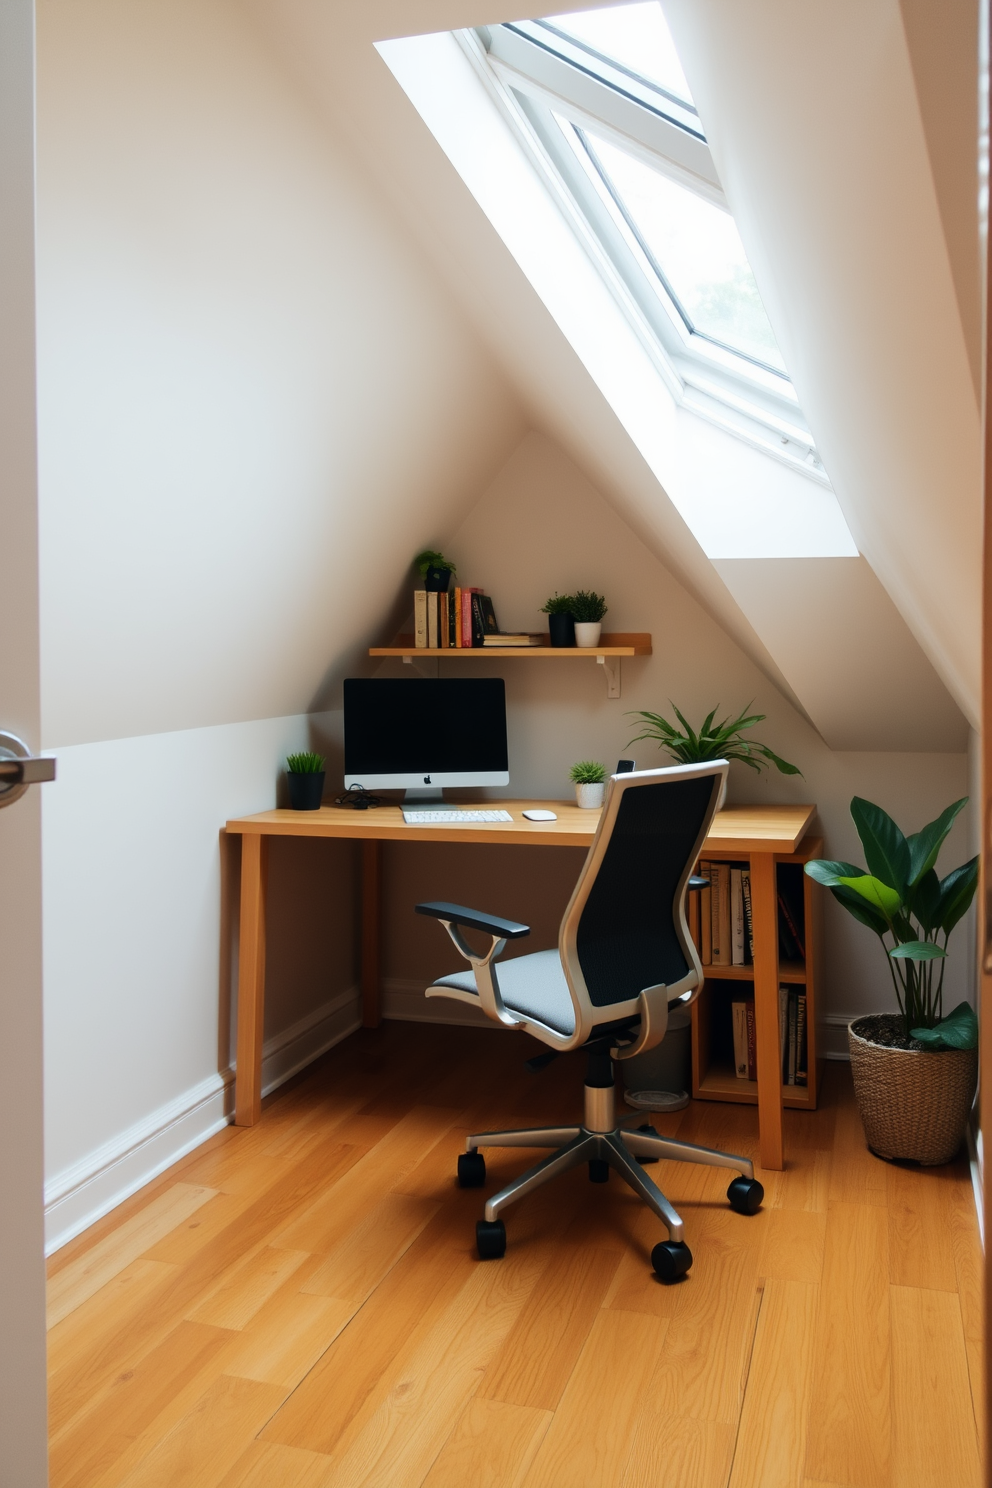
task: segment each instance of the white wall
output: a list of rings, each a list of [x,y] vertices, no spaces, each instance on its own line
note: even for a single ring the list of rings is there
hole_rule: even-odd
[[[353,164],[351,154],[284,75],[242,6],[223,0],[39,0],[38,246],[42,717],[44,747],[59,756],[60,779],[45,810],[47,1157],[50,1244],[64,1238],[223,1118],[227,981],[222,980],[220,830],[226,816],[271,806],[285,750],[308,741],[307,713],[378,633],[412,554],[459,520],[520,436],[522,418],[504,380],[449,302],[444,288]],[[285,923],[293,865],[276,866],[272,1017],[266,1078],[270,1082],[352,1017],[353,945],[343,920],[323,925],[314,957],[296,957]],[[309,886],[351,881],[340,863],[314,862]]]
[[[855,793],[879,802],[909,833],[969,791],[968,753],[834,752],[626,525],[559,447],[543,436],[532,433],[523,441],[468,517],[445,540],[463,581],[485,586],[504,628],[542,628],[541,603],[554,591],[595,588],[609,599],[606,629],[652,632],[653,656],[623,662],[621,700],[607,700],[603,671],[592,661],[477,662],[472,669],[506,676],[512,785],[501,795],[569,796],[568,767],[579,758],[595,758],[612,767],[622,755],[632,755],[643,768],[668,759],[647,742],[627,748],[636,728],[627,710],[645,709],[670,714],[671,699],[696,723],[716,704],[728,713],[753,702],[768,720],[753,732],[803,771],[804,779],[767,772],[758,777],[736,763],[731,768],[730,798],[734,801],[812,801],[817,803],[827,856],[864,860],[848,809]],[[887,969],[872,936],[830,900],[825,904],[824,993],[819,1014],[837,1031],[850,1015],[890,1006],[891,990]],[[973,967],[967,926],[957,933],[949,968],[948,1007],[971,993]],[[938,865],[944,874],[971,854],[969,821],[961,817]],[[428,968],[420,941],[412,942],[409,964],[392,963],[395,975],[409,979]],[[512,885],[502,885],[498,864],[491,869],[494,910],[509,891],[515,897],[502,913],[523,913]],[[442,663],[441,669],[461,675],[465,663]],[[840,652],[834,665],[842,676],[846,657]],[[828,1047],[844,1048],[832,1032]],[[443,898],[437,882],[430,891]]]
[[[42,1488],[47,1481],[44,1269],[42,1243],[42,907],[40,786],[0,811],[0,1043],[4,1065],[0,1093],[0,1481],[15,1488]],[[0,596],[4,639],[0,651],[0,729],[17,734],[35,751],[40,741],[37,473],[35,423],[34,228],[34,45],[32,0],[6,0],[0,7],[0,466]]]

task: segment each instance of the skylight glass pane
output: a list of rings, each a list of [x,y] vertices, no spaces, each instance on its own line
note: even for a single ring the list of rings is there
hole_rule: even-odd
[[[652,2],[545,17],[543,24],[567,35],[671,93],[677,98],[691,105],[692,99],[675,47],[660,5]]]
[[[767,318],[734,221],[729,214],[597,136],[581,133],[593,160],[651,260],[655,262],[665,283],[695,331],[786,375],[786,369]]]

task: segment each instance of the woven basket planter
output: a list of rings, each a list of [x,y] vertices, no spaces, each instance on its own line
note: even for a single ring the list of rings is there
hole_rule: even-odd
[[[851,1061],[855,1092],[869,1148],[885,1159],[912,1159],[924,1165],[938,1165],[952,1161],[962,1144],[977,1084],[978,1050],[906,1050],[882,1046],[858,1035],[860,1019],[853,1021],[848,1030]],[[893,1023],[902,1023],[900,1015],[891,1015]]]

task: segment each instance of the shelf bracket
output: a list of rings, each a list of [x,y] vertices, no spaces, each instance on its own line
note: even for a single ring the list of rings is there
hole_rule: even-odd
[[[607,699],[619,699],[621,695],[621,658],[617,656],[610,657],[599,655],[597,659],[598,664],[604,667],[607,681]]]

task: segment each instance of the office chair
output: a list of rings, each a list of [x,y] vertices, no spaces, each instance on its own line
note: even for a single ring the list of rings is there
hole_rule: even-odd
[[[725,791],[728,763],[721,761],[612,775],[597,832],[561,923],[558,946],[496,964],[508,941],[529,935],[529,926],[445,902],[420,903],[415,911],[439,920],[471,968],[439,979],[425,993],[479,1006],[498,1024],[532,1034],[557,1053],[581,1048],[588,1054],[582,1124],[471,1134],[458,1161],[458,1183],[464,1188],[484,1185],[486,1169],[479,1147],[551,1147],[555,1151],[489,1199],[476,1229],[479,1258],[501,1258],[507,1245],[501,1211],[559,1174],[586,1161],[591,1181],[605,1182],[612,1166],[664,1222],[669,1236],[652,1250],[653,1269],[664,1282],[679,1279],[693,1263],[680,1216],[641,1166],[658,1158],[724,1167],[740,1173],[726,1192],[731,1207],[743,1214],[756,1213],[765,1195],[748,1159],[661,1136],[650,1128],[633,1130],[615,1120],[613,1060],[629,1058],[656,1046],[664,1036],[670,1009],[687,1007],[698,995],[703,981],[700,960],[687,928],[684,909],[691,871]],[[465,929],[484,931],[492,938],[488,952],[476,953],[461,932]]]

